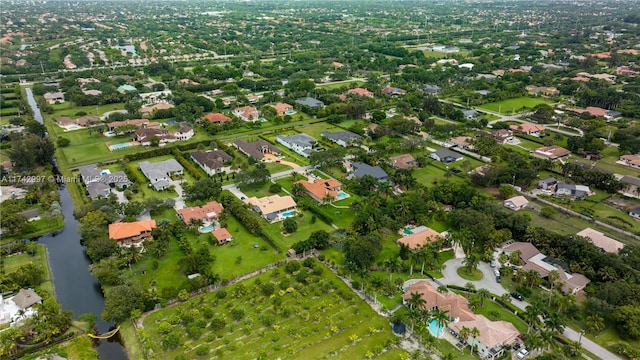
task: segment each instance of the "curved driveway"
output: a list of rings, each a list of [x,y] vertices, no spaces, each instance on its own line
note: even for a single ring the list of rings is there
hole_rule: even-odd
[[[451,284],[459,286],[464,286],[468,283],[474,284],[475,288],[478,289],[483,288],[488,290],[493,294],[500,296],[508,292],[500,284],[496,282],[494,271],[486,262],[479,262],[478,269],[483,273],[483,279],[476,281],[472,281],[464,279],[457,274],[457,269],[463,266],[464,258],[456,258],[448,261],[444,263],[445,267],[441,271],[444,277],[438,280],[444,284]],[[515,298],[513,302],[518,302]]]

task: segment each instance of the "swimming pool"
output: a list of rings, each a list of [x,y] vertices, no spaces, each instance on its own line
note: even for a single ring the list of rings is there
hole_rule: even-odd
[[[337,200],[342,200],[348,197],[349,197],[349,195],[343,191],[339,191],[337,198]]]
[[[133,144],[129,142],[125,143],[123,143],[111,145],[109,147],[111,151],[125,148],[133,146]]]
[[[409,235],[412,234],[412,228],[413,230],[412,226],[407,226],[403,232],[405,235]]]
[[[295,215],[295,211],[287,211],[289,212],[285,212],[280,215],[284,218],[293,217]]]
[[[206,226],[202,226],[199,228],[199,232],[204,233],[210,232],[214,230],[214,225],[212,224],[210,224]]]
[[[72,126],[68,126],[67,129],[68,130],[70,131],[73,130],[81,129],[81,127],[76,125],[70,125]]]
[[[111,174],[110,170],[106,169],[101,171],[101,175],[104,176]]]
[[[116,133],[112,131],[106,131],[108,132],[104,132],[103,135],[108,137],[112,137],[116,136]]]
[[[440,337],[443,333],[443,327],[438,324],[437,320],[433,319],[429,321],[429,330],[433,336],[438,337]]]
[[[520,144],[520,141],[516,139],[514,140],[510,140],[508,143],[512,145],[515,145]]]

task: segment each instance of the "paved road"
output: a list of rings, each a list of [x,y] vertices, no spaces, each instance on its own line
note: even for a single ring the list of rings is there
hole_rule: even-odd
[[[495,277],[493,274],[493,270],[487,263],[481,262],[477,268],[483,273],[483,279],[478,281],[469,281],[461,278],[456,272],[459,267],[463,266],[463,258],[455,258],[444,263],[445,267],[442,271],[443,279],[438,279],[441,283],[462,286],[469,282],[473,283],[477,289],[483,288],[487,289],[492,293],[499,296],[508,292],[500,285],[495,282]],[[582,347],[593,354],[604,360],[620,360],[622,359],[604,348],[585,337],[580,338],[580,333],[566,326],[562,335],[567,338],[573,341],[577,341],[581,340]],[[525,301],[519,301],[512,298],[511,302],[517,307],[524,310],[529,304]]]

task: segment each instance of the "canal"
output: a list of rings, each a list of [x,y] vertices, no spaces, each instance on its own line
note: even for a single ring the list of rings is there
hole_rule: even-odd
[[[84,313],[93,313],[98,317],[97,328],[100,333],[107,332],[113,324],[107,323],[101,319],[101,313],[104,308],[104,298],[99,283],[88,270],[90,263],[78,232],[78,222],[73,215],[73,204],[67,188],[62,184],[58,188],[64,219],[64,229],[59,232],[41,237],[38,241],[46,246],[57,300],[64,309],[73,311],[75,318]],[[97,340],[97,350],[101,359],[111,360],[128,359],[120,340],[121,335],[117,334],[108,340]],[[43,119],[32,93],[31,89],[26,87],[27,100],[33,111],[35,120],[42,123]]]

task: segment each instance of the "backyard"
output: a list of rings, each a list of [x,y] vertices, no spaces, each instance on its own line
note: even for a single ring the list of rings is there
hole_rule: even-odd
[[[52,295],[54,294],[54,290],[48,265],[45,245],[40,244],[36,244],[36,252],[34,256],[32,256],[26,252],[17,255],[3,256],[3,272],[6,274],[10,274],[18,270],[22,266],[30,264],[34,264],[42,268],[43,272],[42,281],[38,287],[42,290]]]
[[[515,98],[501,101],[484,104],[478,107],[484,109],[491,111],[496,112],[503,114],[519,113],[526,109],[531,110],[537,105],[542,104],[552,104],[553,101],[543,98],[519,97]]]
[[[183,353],[188,358],[201,356],[211,359],[226,358],[239,359],[274,358],[293,359],[316,358],[331,356],[339,358],[360,358],[364,355],[369,358],[385,358],[384,353],[388,351],[398,352],[395,344],[398,340],[392,333],[388,321],[374,312],[369,306],[353,294],[349,288],[322,265],[315,261],[309,261],[300,269],[299,263],[270,271],[258,276],[174,306],[150,313],[142,319],[147,347],[155,353],[163,353],[169,359]]]

